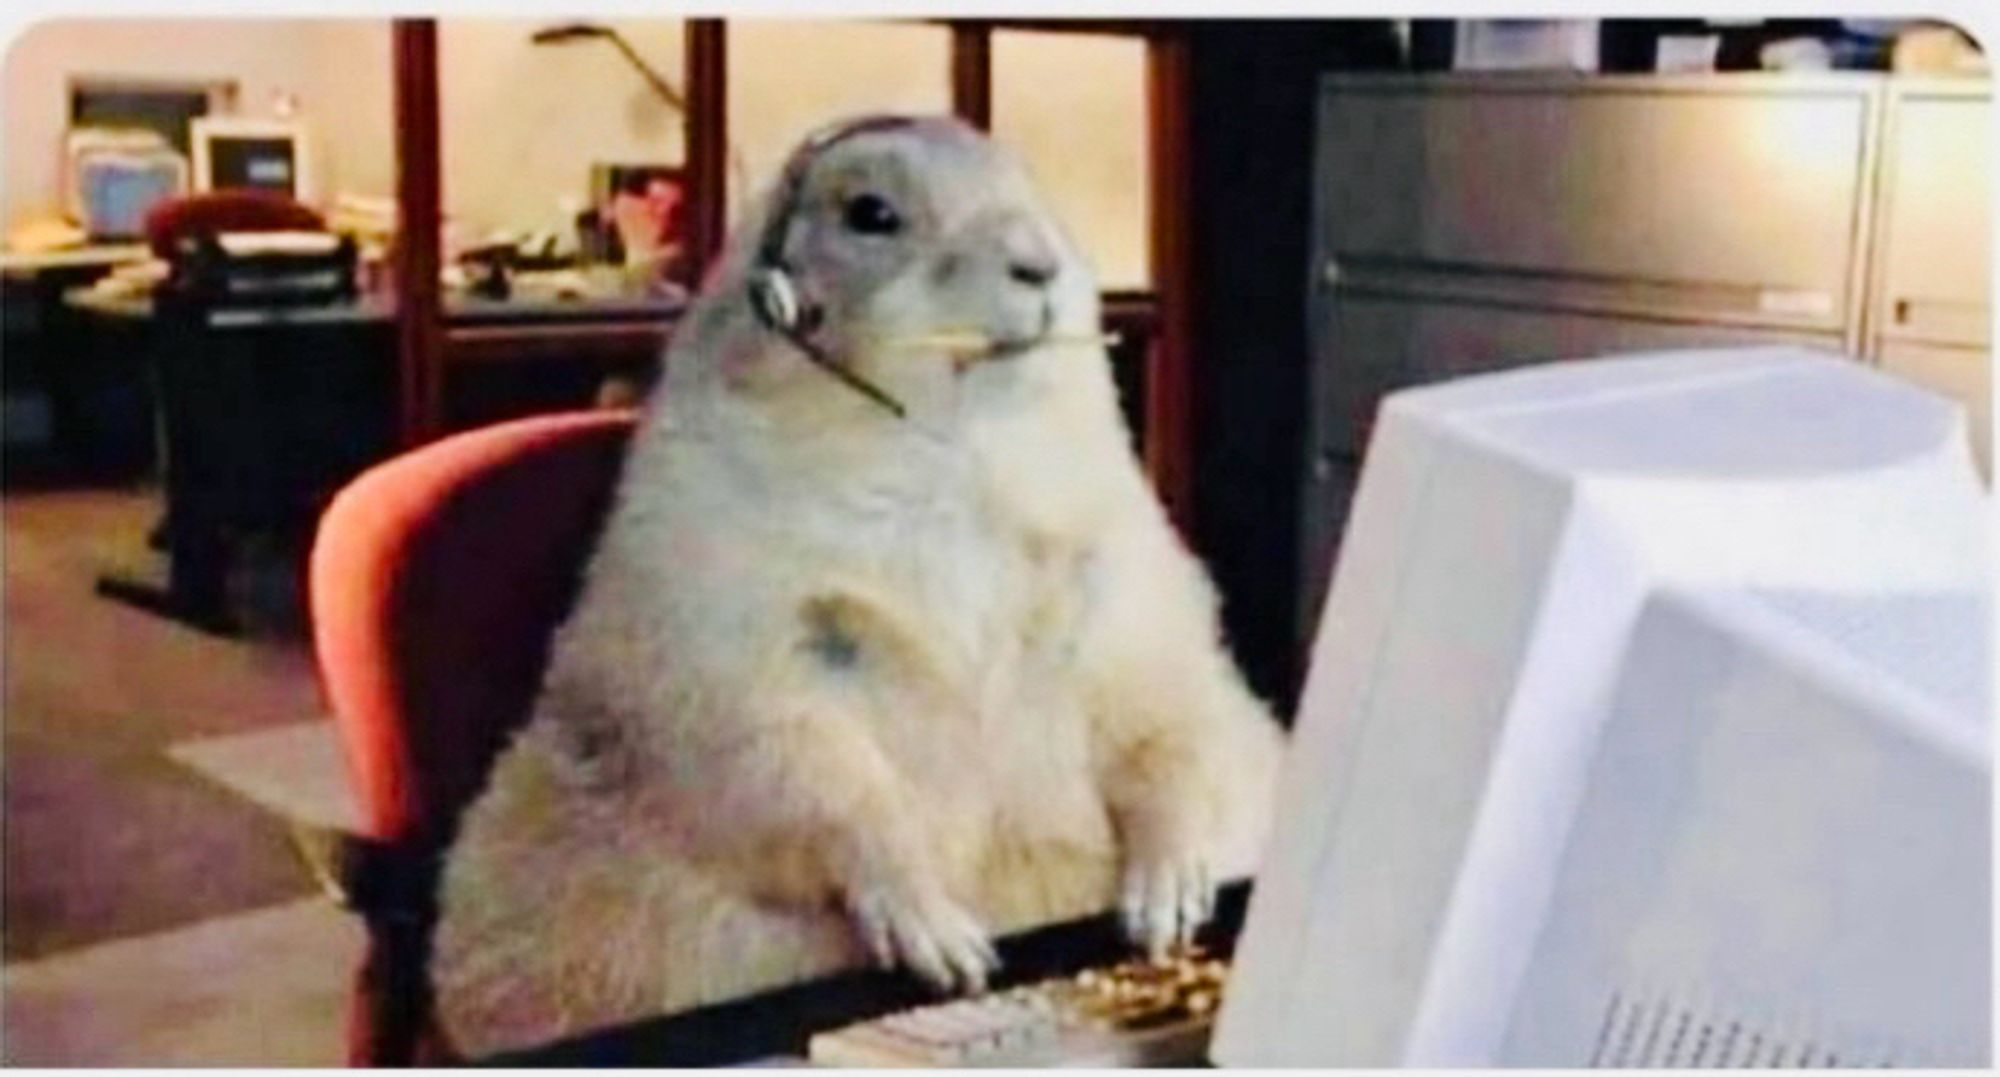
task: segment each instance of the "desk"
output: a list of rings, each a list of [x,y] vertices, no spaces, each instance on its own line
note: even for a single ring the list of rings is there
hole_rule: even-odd
[[[361,470],[397,452],[395,310],[388,301],[371,298],[326,304],[204,308],[85,288],[66,295],[70,307],[102,322],[142,329],[144,360],[154,373],[166,451],[164,540],[171,570],[165,590],[116,579],[100,580],[99,592],[216,632],[235,629],[225,592],[235,550],[246,540],[269,540],[289,558],[303,553],[326,501]],[[536,412],[589,406],[607,372],[649,381],[680,302],[659,300],[504,302],[464,298],[447,305],[449,332],[470,334],[472,343],[446,370],[448,426],[459,429]]]
[[[119,327],[135,341],[134,365],[150,373],[156,396],[164,458],[165,515],[156,537],[169,558],[166,587],[113,577],[98,580],[97,593],[215,632],[233,632],[238,624],[227,595],[231,571],[247,543],[264,543],[289,558],[304,550],[320,510],[343,483],[396,450],[394,337],[391,311],[379,305],[351,303],[273,308],[206,308],[184,302],[155,305],[149,297],[112,295],[85,288],[66,297],[74,308],[108,326]]]
[[[461,295],[447,300],[444,393],[446,430],[460,430],[535,413],[591,406],[600,382],[615,376],[649,388],[672,326],[687,305],[683,299],[642,297],[529,300],[493,300]],[[215,311],[209,322],[214,329],[234,329],[392,324],[396,311],[388,299],[368,297],[345,304]],[[155,311],[151,296],[108,294],[85,288],[71,291],[64,299],[73,308],[116,323],[150,323]]]
[[[95,280],[120,265],[147,259],[150,253],[140,246],[82,248],[37,254],[0,253],[0,333],[4,333],[5,463],[9,479],[124,479],[143,473],[153,464],[152,405],[137,367],[125,358],[126,341],[93,331],[88,321],[63,303],[64,292]]]
[[[444,306],[448,329],[474,329],[610,325],[617,326],[648,325],[657,330],[670,325],[686,306],[678,299],[631,297],[593,299],[495,300],[467,296],[449,299]],[[348,302],[213,310],[209,320],[218,327],[336,322],[384,322],[394,320],[395,306],[388,298],[365,296]],[[108,317],[145,320],[155,316],[157,305],[152,295],[108,293],[90,287],[68,291],[63,300],[74,308]]]
[[[684,298],[518,299],[499,301],[457,296],[445,300],[444,372],[442,390],[445,429],[465,429],[536,412],[593,405],[606,378],[617,378],[644,392],[656,380],[669,333],[688,303]]]
[[[812,1034],[938,1000],[936,996],[907,973],[867,970],[843,974],[726,1003],[708,1006],[479,1061],[504,1066],[639,1066],[682,1067],[729,1065],[782,1057],[804,1058]],[[1134,955],[1111,913],[996,939],[1002,965],[992,987],[999,989],[1112,964]],[[1231,953],[1247,907],[1250,884],[1244,881],[1220,889],[1215,918],[1197,938],[1209,951],[1225,957]]]
[[[10,276],[35,274],[43,271],[80,268],[106,270],[122,265],[144,261],[152,256],[151,249],[142,243],[98,245],[39,252],[0,251],[0,273]]]

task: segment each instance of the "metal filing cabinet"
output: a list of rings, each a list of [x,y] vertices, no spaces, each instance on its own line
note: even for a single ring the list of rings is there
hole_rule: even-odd
[[[1971,416],[1978,458],[1985,464],[1991,442],[1991,272],[1992,140],[1990,91],[1986,82],[1892,80],[1885,101],[1883,167],[1875,225],[1866,354],[1885,370],[1961,399]]]
[[[1967,297],[1982,297],[1987,285],[1951,268],[1925,278],[1913,267],[1885,273],[1871,252],[1886,231],[1920,246],[1925,210],[1938,195],[1923,184],[1964,188],[1963,166],[1939,169],[1933,160],[1966,112],[1961,91],[1898,94],[1883,76],[1845,73],[1810,76],[1336,75],[1323,80],[1318,119],[1310,339],[1314,354],[1301,534],[1302,640],[1313,630],[1378,400],[1387,391],[1455,375],[1620,351],[1781,342],[1880,358],[1884,367],[1937,383],[1961,383],[1983,363],[1952,365],[1968,344],[1893,331],[1876,313],[1871,283],[1908,280],[1907,318],[1962,319]],[[1913,149],[1901,171],[1878,160],[1892,101],[1906,128],[1941,147]],[[1897,181],[1913,206],[1885,225],[1874,214],[1879,171],[1925,177]],[[1984,247],[1961,257],[1983,263]]]

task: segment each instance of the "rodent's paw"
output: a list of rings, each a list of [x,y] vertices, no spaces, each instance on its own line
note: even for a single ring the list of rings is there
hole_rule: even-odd
[[[1124,868],[1120,907],[1126,935],[1155,958],[1164,956],[1171,946],[1190,944],[1196,931],[1211,918],[1214,910],[1215,886],[1208,856],[1193,850],[1183,850],[1172,854],[1131,859]]]
[[[983,991],[988,975],[999,967],[999,959],[984,928],[967,910],[938,891],[873,887],[857,893],[850,902],[856,925],[877,962],[886,969],[902,963],[940,991]]]

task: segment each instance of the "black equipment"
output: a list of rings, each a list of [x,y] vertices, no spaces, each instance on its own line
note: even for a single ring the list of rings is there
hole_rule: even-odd
[[[324,304],[352,300],[356,294],[357,247],[352,237],[321,233],[230,233],[198,232],[183,237],[174,248],[169,279],[162,285],[163,295],[198,297],[204,304],[223,307],[250,305],[262,307]]]

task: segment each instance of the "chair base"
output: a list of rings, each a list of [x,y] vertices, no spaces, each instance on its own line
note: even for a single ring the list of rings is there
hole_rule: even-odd
[[[240,635],[243,627],[220,596],[211,597],[171,586],[164,587],[138,580],[108,575],[99,577],[95,583],[95,594],[182,623],[213,635],[232,637]]]

